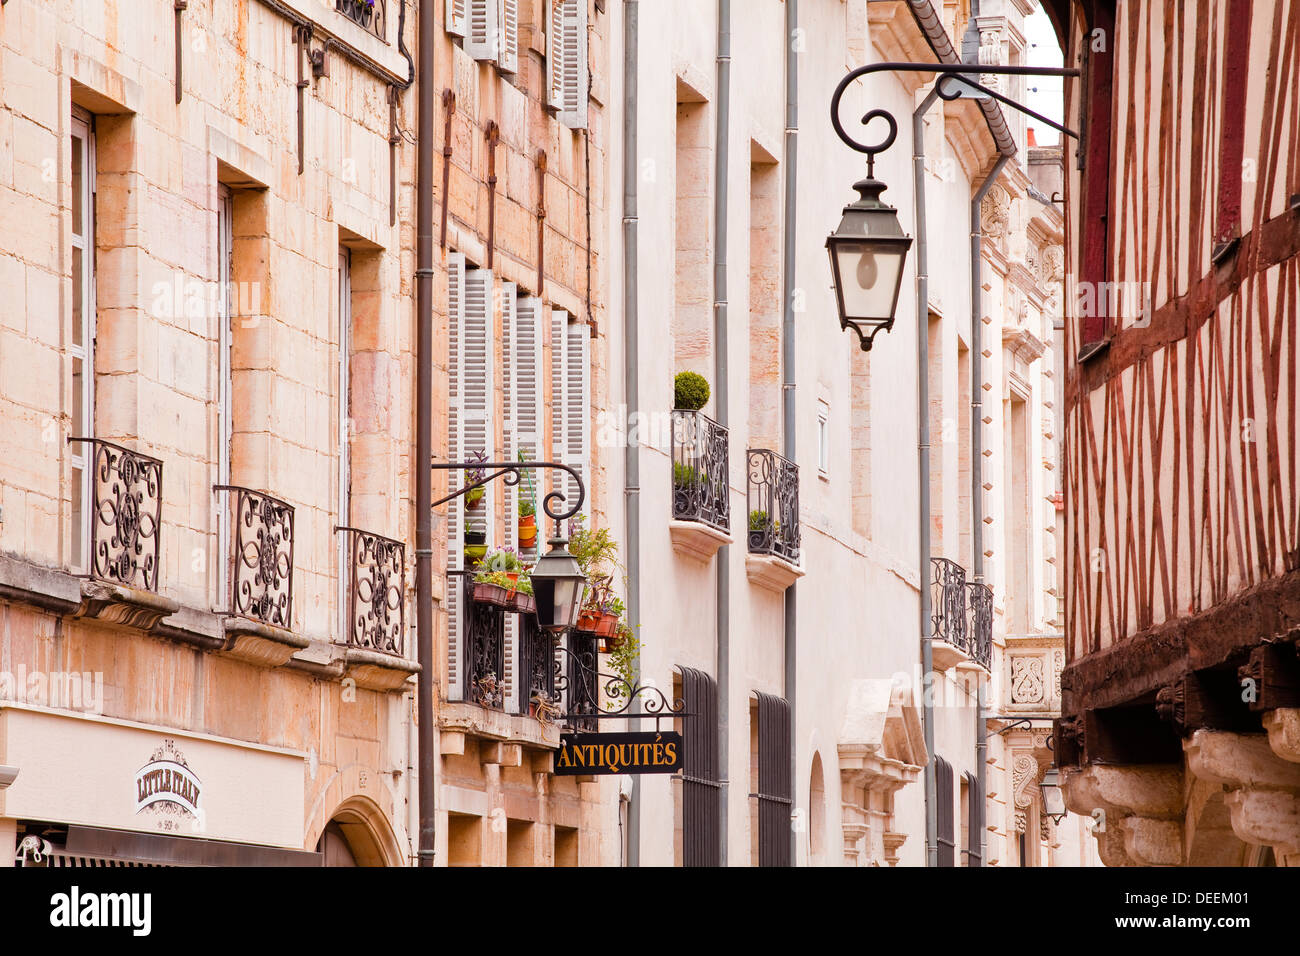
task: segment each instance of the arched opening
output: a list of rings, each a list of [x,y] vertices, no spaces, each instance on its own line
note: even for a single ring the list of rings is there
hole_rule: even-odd
[[[809,808],[809,855],[811,865],[824,865],[825,841],[825,789],[822,762],[819,753],[814,753],[810,775]]]
[[[401,853],[391,828],[380,809],[367,798],[354,797],[342,804],[335,812],[323,831],[316,847],[317,851],[324,854],[324,866],[351,866],[376,867],[401,865]]]

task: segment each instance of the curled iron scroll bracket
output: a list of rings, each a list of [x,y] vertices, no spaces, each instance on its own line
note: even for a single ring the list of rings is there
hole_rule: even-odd
[[[437,507],[464,495],[473,489],[484,486],[501,477],[507,486],[518,486],[524,470],[550,469],[567,472],[576,484],[577,491],[574,503],[565,510],[558,510],[561,505],[567,501],[566,495],[557,489],[543,496],[542,503],[543,513],[556,522],[557,534],[560,522],[577,515],[585,500],[585,485],[579,473],[571,466],[554,462],[432,462],[431,467],[435,470],[474,470],[491,471],[486,477],[468,484],[434,502],[431,507]]]

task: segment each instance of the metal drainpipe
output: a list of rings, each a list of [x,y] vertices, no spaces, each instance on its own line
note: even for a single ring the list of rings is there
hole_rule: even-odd
[[[784,456],[791,461],[797,461],[795,430],[796,410],[795,319],[793,305],[796,270],[797,153],[798,133],[798,57],[793,39],[798,26],[798,0],[786,0],[785,34],[786,46],[786,112],[784,161],[785,165],[783,243],[783,288],[784,303],[782,341],[783,389],[782,435]],[[796,740],[797,616],[796,585],[792,583],[785,592],[784,617],[784,692],[790,716],[790,778],[792,799],[797,791],[798,767]],[[790,866],[798,866],[798,837],[793,825],[790,829]]]
[[[716,123],[714,296],[715,322],[715,414],[720,425],[728,426],[728,396],[727,275],[730,47],[730,0],[718,0],[717,70],[718,100]],[[720,782],[720,866],[727,866],[728,852],[729,750],[728,746],[730,687],[729,613],[730,609],[729,546],[724,545],[717,551],[717,672],[719,725],[718,729]],[[729,479],[724,482],[726,494],[730,495]]]
[[[637,141],[639,0],[625,0],[623,7],[624,112],[623,125],[623,206],[624,378],[628,428],[639,408],[638,250],[638,146]],[[627,578],[626,613],[634,634],[639,630],[640,538],[639,438],[633,443],[630,433],[625,443],[625,473],[624,490],[626,530],[626,560]],[[640,866],[640,779],[634,775],[627,813],[627,865]],[[640,675],[640,661],[638,653],[634,671]]]
[[[919,518],[918,522],[919,614],[921,648],[924,745],[928,757],[924,770],[926,866],[937,866],[937,819],[933,690],[926,685],[931,679],[932,668],[930,574],[930,504],[928,360],[928,279],[926,218],[925,214],[924,115],[939,96],[936,84],[913,113],[913,169],[916,228],[917,344],[918,470]]]
[[[970,213],[971,330],[970,335],[971,374],[971,514],[973,551],[972,574],[974,583],[983,584],[982,444],[983,438],[981,375],[982,371],[982,324],[980,313],[982,278],[982,254],[981,205],[984,198],[1012,156],[1003,154],[972,198]],[[976,771],[978,790],[981,796],[977,821],[969,821],[979,827],[980,867],[984,865],[986,849],[985,807],[987,740],[986,718],[984,703],[984,680],[979,680],[975,708]]]
[[[417,267],[416,271],[417,379],[415,461],[412,469],[416,486],[416,536],[417,656],[421,668],[418,675],[419,866],[434,866],[436,825],[434,765],[436,760],[433,703],[434,681],[432,583],[432,516],[433,342],[433,258],[434,132],[435,100],[434,89],[435,3],[421,3],[418,15],[419,71],[417,150]]]

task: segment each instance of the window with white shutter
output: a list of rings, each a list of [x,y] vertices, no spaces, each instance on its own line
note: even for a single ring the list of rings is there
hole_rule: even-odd
[[[497,63],[499,70],[504,73],[513,74],[518,71],[518,45],[519,41],[518,22],[518,11],[520,0],[497,0],[498,4],[497,16],[499,27],[499,52]]]
[[[447,32],[459,37],[465,37],[467,29],[467,6],[470,0],[445,0],[445,28]]]
[[[550,357],[551,393],[551,455],[554,462],[565,462],[566,435],[565,422],[567,379],[565,372],[567,365],[565,360],[567,339],[568,313],[561,309],[552,308],[550,330],[551,353]],[[552,482],[552,488],[564,486],[556,477]]]
[[[568,324],[566,340],[565,443],[565,462],[578,472],[589,495],[591,486],[590,463],[590,396],[589,357],[590,327],[582,321]],[[577,499],[577,485],[570,476],[566,489],[566,500],[571,503]]]
[[[587,125],[588,73],[587,44],[588,17],[587,0],[550,0],[547,22],[547,105],[557,110],[560,121],[573,129],[585,129]]]
[[[448,298],[447,302],[449,390],[448,417],[448,461],[463,461],[461,427],[461,355],[464,336],[464,288],[465,264],[463,255],[451,252],[448,256]],[[463,600],[460,577],[448,576],[446,588],[446,602],[448,614],[448,678],[446,688],[448,700],[463,700],[461,660],[463,647],[461,640]],[[456,571],[463,566],[463,499],[457,498],[449,503],[447,512],[448,568]],[[451,470],[448,481],[449,491],[461,487],[463,475]]]
[[[499,43],[498,32],[499,0],[467,0],[468,8],[468,18],[464,47],[465,51],[476,60],[496,61]]]
[[[503,281],[501,288],[502,329],[503,333],[501,394],[503,418],[502,424],[503,460],[515,461],[518,454],[515,445],[515,423],[511,399],[517,385],[517,369],[513,359],[513,342],[517,335],[516,310],[517,288],[515,282]],[[504,614],[505,642],[504,646],[503,693],[507,713],[518,713],[517,682],[515,678],[517,669],[516,650],[518,646],[519,621],[517,614]],[[518,550],[517,503],[521,487],[506,484],[502,486],[505,547]]]

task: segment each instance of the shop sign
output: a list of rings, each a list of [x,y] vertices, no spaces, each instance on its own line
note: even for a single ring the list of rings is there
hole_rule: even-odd
[[[565,734],[561,736],[560,747],[555,759],[555,775],[588,775],[674,773],[682,769],[682,738],[677,732],[640,732],[636,733],[587,733]]]

